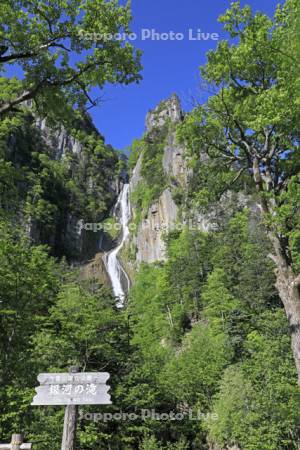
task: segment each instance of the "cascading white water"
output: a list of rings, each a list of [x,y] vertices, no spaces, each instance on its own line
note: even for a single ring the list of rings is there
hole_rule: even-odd
[[[110,278],[113,290],[115,296],[118,300],[117,305],[120,308],[124,306],[125,294],[122,284],[122,278],[127,284],[127,291],[130,286],[130,282],[129,278],[127,274],[123,268],[118,258],[118,255],[124,244],[129,234],[128,223],[130,219],[129,185],[130,184],[124,184],[123,188],[119,195],[117,203],[115,207],[115,211],[120,210],[120,223],[122,231],[122,238],[120,244],[114,249],[105,255],[104,260],[107,272]]]

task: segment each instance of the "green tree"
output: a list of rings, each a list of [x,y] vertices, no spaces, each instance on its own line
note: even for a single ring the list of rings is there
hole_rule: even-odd
[[[178,355],[171,359],[162,373],[162,383],[168,389],[168,393],[179,403],[187,408],[197,407],[202,412],[207,412],[209,407],[209,403],[212,396],[216,391],[218,381],[223,370],[231,361],[232,351],[226,334],[204,323],[199,323],[194,326],[191,332],[187,333],[184,339]],[[201,354],[198,353],[201,348]]]
[[[110,368],[114,366],[114,361],[117,361],[122,349],[121,341],[124,333],[124,325],[121,314],[117,315],[113,308],[114,302],[107,290],[103,288],[93,293],[86,288],[75,285],[65,285],[60,292],[54,306],[49,309],[49,316],[41,324],[41,331],[37,333],[34,339],[35,349],[35,354],[38,359],[40,366],[57,370],[65,368],[71,365],[79,365],[82,370],[97,368],[104,366],[110,361]]]
[[[283,205],[289,205],[291,198],[288,194],[291,183],[298,179],[300,167],[299,150],[299,128],[300,108],[298,84],[298,78],[290,77],[287,70],[287,59],[280,50],[283,30],[288,28],[291,18],[296,12],[297,2],[287,0],[284,15],[277,12],[273,21],[262,13],[252,14],[250,7],[240,8],[239,2],[235,2],[232,6],[220,19],[224,26],[236,43],[230,45],[228,41],[220,42],[216,51],[208,52],[208,62],[202,70],[203,77],[216,88],[216,94],[210,97],[207,103],[196,108],[194,112],[188,116],[180,132],[181,139],[187,143],[193,155],[199,158],[201,152],[207,154],[206,163],[198,170],[204,192],[209,192],[210,198],[218,198],[240,180],[242,175],[251,181],[266,227],[268,237],[272,245],[271,257],[276,267],[276,285],[288,319],[294,357],[300,384],[300,276],[295,264],[294,254],[291,253],[289,214],[278,216],[279,210],[283,213]]]
[[[150,436],[145,438],[142,443],[140,450],[162,450],[166,449],[175,450],[186,450],[187,448],[187,444],[182,438],[178,443],[174,444],[168,443],[167,447],[164,446],[160,444],[154,436]]]
[[[60,284],[60,279],[58,273],[58,268],[53,259],[49,257],[45,248],[41,246],[31,246],[30,242],[17,227],[7,221],[1,220],[0,225],[0,357],[0,376],[1,380],[0,397],[1,410],[0,425],[0,435],[9,434],[8,430],[21,429],[31,416],[29,409],[31,400],[33,384],[36,376],[35,367],[32,363],[31,358],[33,348],[31,340],[33,335],[37,332],[40,318],[47,316],[49,307],[53,304]]]
[[[219,268],[225,271],[227,280],[227,285],[230,289],[233,295],[243,301],[244,306],[248,306],[249,310],[257,311],[262,310],[270,305],[274,306],[278,304],[278,295],[274,286],[275,280],[272,261],[268,256],[271,250],[271,246],[265,234],[265,230],[255,212],[251,211],[246,207],[241,211],[233,212],[232,216],[221,232],[216,234],[215,239],[215,250],[212,259],[213,265],[215,269]]]
[[[224,373],[219,393],[215,396],[213,410],[218,416],[218,420],[209,422],[210,439],[222,447],[229,446],[236,444],[244,450],[255,450],[259,448],[263,450],[292,449],[298,449],[300,443],[298,410],[300,405],[299,392],[295,377],[295,369],[289,349],[289,341],[286,331],[286,321],[282,310],[265,312],[257,321],[257,329],[249,333],[245,342],[247,357],[239,363],[228,368]]]
[[[97,100],[91,98],[90,90],[95,87],[102,88],[106,82],[127,84],[140,79],[140,53],[135,51],[131,45],[116,39],[106,39],[104,35],[115,34],[121,32],[129,32],[129,23],[131,18],[130,5],[121,6],[118,0],[94,0],[80,1],[76,0],[48,2],[37,0],[6,0],[1,2],[0,11],[0,69],[3,73],[8,65],[14,65],[19,67],[22,76],[8,80],[1,78],[0,116],[16,109],[22,102],[33,99],[40,112],[50,112],[55,118],[55,113],[62,113],[62,108],[77,106],[81,107],[97,105]]]
[[[128,330],[124,315],[114,307],[114,300],[107,288],[93,286],[88,283],[83,285],[75,284],[67,284],[62,287],[53,306],[49,309],[49,315],[41,320],[39,328],[33,338],[33,349],[31,357],[31,361],[39,372],[47,372],[66,371],[70,365],[78,365],[82,371],[92,371],[97,372],[106,371],[111,374],[110,384],[116,411],[119,407],[116,392],[119,381],[122,376],[128,354]],[[61,438],[62,418],[61,408],[50,408],[39,411],[35,409],[33,424],[27,424],[26,430],[31,438],[42,442],[41,446],[42,450],[50,450],[53,446],[53,439],[58,447]],[[87,449],[91,448],[100,449],[121,438],[113,437],[114,423],[105,423],[99,419],[99,423],[88,422],[83,419],[79,421],[77,436],[80,448]],[[83,412],[94,411],[93,407],[85,406]]]

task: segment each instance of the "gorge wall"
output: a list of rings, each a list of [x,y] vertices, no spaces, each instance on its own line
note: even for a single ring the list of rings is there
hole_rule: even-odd
[[[19,214],[32,241],[49,245],[54,255],[66,254],[71,261],[82,266],[80,278],[97,280],[102,284],[111,284],[102,257],[118,245],[123,233],[113,228],[119,220],[114,207],[122,187],[128,181],[128,174],[120,169],[120,160],[126,167],[126,158],[117,154],[111,147],[105,144],[104,139],[88,117],[75,121],[73,129],[69,131],[63,127],[53,129],[44,121],[29,114],[24,119],[19,131],[9,136],[6,157],[16,166],[23,167],[32,166],[34,182],[25,180],[21,194],[24,208]],[[128,276],[133,280],[137,267],[142,263],[150,263],[167,260],[165,237],[174,227],[184,225],[191,215],[198,229],[207,230],[218,226],[218,222],[227,214],[231,202],[247,205],[248,199],[241,194],[224,194],[222,201],[205,215],[191,210],[187,216],[183,203],[176,198],[178,192],[185,194],[190,188],[193,172],[189,167],[184,147],[176,140],[176,129],[184,117],[179,98],[175,94],[147,113],[145,134],[141,140],[129,180],[129,187],[131,202],[131,221],[129,225],[130,233],[118,256]],[[26,137],[28,147],[20,151]],[[36,148],[42,149],[36,161]],[[112,231],[104,229],[107,224],[112,225]],[[30,212],[30,205],[34,204],[34,214]],[[87,222],[93,225],[89,230],[86,226]]]
[[[188,204],[186,200],[189,194],[193,189],[193,179],[195,175],[189,165],[189,158],[183,146],[179,144],[176,135],[176,128],[182,122],[184,115],[179,99],[175,93],[168,99],[163,101],[146,115],[146,130],[130,180],[130,188],[132,203],[132,216],[131,233],[127,248],[131,250],[131,260],[138,265],[143,262],[148,263],[166,260],[166,247],[164,239],[165,235],[173,229],[187,225],[202,231],[216,230],[229,218],[235,208],[242,210],[247,205],[256,221],[260,214],[259,208],[251,196],[247,196],[243,191],[226,191],[218,202],[214,204],[204,212]],[[132,271],[132,263],[128,265],[128,270]],[[142,201],[149,196],[151,201]],[[200,164],[205,164],[205,157],[204,157]],[[182,198],[177,199],[179,191]],[[153,157],[149,161],[149,154]]]
[[[41,243],[49,246],[53,255],[58,257],[65,256],[72,262],[80,262],[92,257],[98,249],[99,233],[89,232],[83,227],[87,223],[95,223],[103,221],[107,216],[117,197],[120,187],[120,159],[116,151],[110,146],[105,144],[104,138],[97,130],[87,114],[73,115],[67,127],[60,125],[55,126],[38,117],[28,104],[11,127],[2,128],[0,139],[0,157],[11,169],[11,178],[2,182],[0,202],[1,206],[25,231],[33,243]]]
[[[176,143],[175,127],[171,127],[181,122],[183,118],[183,113],[178,97],[174,94],[167,100],[163,101],[153,110],[149,112],[146,118],[146,136],[151,136],[154,130],[160,129],[165,126],[167,122],[171,124],[166,136],[163,150],[162,161],[162,167],[166,180],[166,186],[159,195],[149,206],[146,211],[142,212],[143,218],[137,227],[136,233],[132,238],[137,249],[136,258],[138,263],[143,262],[150,263],[166,259],[163,235],[175,225],[178,215],[178,208],[172,196],[172,189],[179,184],[183,185],[187,182],[188,172],[184,156],[184,149]],[[142,168],[144,156],[142,151],[131,176],[130,185],[130,190],[132,194],[143,181]],[[133,202],[133,216],[138,207]]]

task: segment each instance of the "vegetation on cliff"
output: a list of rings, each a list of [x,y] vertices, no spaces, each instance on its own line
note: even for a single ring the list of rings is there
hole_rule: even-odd
[[[141,160],[141,170],[140,174],[141,178],[131,195],[131,200],[133,205],[134,217],[134,223],[136,228],[146,216],[149,208],[152,203],[157,200],[162,192],[166,187],[168,183],[167,177],[164,171],[163,164],[163,158],[166,141],[171,125],[170,121],[166,121],[162,127],[155,127],[151,130],[147,131],[144,137],[140,140],[136,140],[133,144],[131,151],[131,157],[129,161],[129,167],[135,163],[140,156]]]
[[[0,157],[3,175],[0,181],[1,204],[4,215],[9,215],[12,223],[21,223],[31,231],[34,241],[50,244],[55,255],[78,256],[75,249],[63,239],[70,220],[88,222],[95,222],[103,219],[114,201],[116,194],[113,185],[119,171],[119,161],[117,153],[110,147],[105,145],[103,138],[93,127],[90,121],[79,120],[73,112],[73,126],[68,130],[59,127],[55,129],[47,128],[43,130],[37,127],[35,118],[30,110],[8,117],[1,122]]]

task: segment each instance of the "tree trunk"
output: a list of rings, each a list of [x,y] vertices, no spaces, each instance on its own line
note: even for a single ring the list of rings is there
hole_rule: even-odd
[[[291,345],[298,377],[298,383],[300,386],[300,289],[300,275],[296,275],[293,270],[291,257],[288,245],[288,239],[278,235],[276,231],[271,227],[267,233],[274,250],[274,255],[270,255],[276,265],[276,287],[283,304],[288,321],[291,337]],[[253,177],[257,191],[261,194],[260,203],[262,214],[267,217],[276,215],[276,208],[275,201],[266,199],[260,167],[260,163],[257,158],[253,158]],[[266,191],[270,190],[267,187]]]
[[[276,265],[276,287],[283,304],[288,321],[291,337],[291,345],[293,354],[298,377],[298,383],[300,386],[300,292],[299,288],[300,282],[300,276],[294,273],[287,246],[273,233],[269,233],[269,237],[273,245],[276,254],[272,258]]]
[[[296,367],[298,376],[298,383],[300,386],[300,296],[298,283],[296,281],[296,277],[290,268],[283,269],[285,268],[279,267],[276,272],[277,279],[276,286],[284,306],[288,321],[291,335],[291,345]]]

